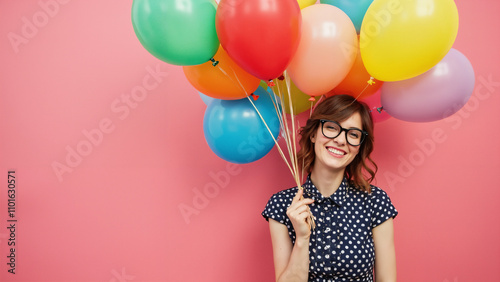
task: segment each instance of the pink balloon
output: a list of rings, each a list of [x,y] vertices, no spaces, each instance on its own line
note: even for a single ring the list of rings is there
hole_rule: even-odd
[[[350,18],[341,10],[334,6],[326,4],[316,4],[302,9],[302,18],[301,37],[298,48],[287,69],[292,80],[301,91],[311,96],[317,96],[325,94],[339,84],[346,76],[353,65],[357,53],[358,43],[356,30]]]
[[[466,104],[473,92],[475,81],[475,76],[473,68],[468,59],[462,53],[452,48],[445,57],[435,66],[425,73],[411,79],[394,82],[385,82],[381,89],[382,94],[381,99],[384,110],[394,117],[401,120],[413,122],[429,122],[443,119],[453,114],[462,108]]]
[[[360,100],[361,101],[367,104],[370,109],[373,121],[376,123],[384,121],[390,118],[391,116],[383,109],[381,101],[381,90],[379,90],[372,95],[371,95]]]

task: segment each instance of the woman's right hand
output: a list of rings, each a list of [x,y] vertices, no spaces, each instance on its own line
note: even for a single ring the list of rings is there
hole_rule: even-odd
[[[308,205],[313,203],[314,201],[313,199],[305,198],[301,199],[303,195],[303,189],[299,189],[292,202],[288,208],[286,213],[291,221],[296,234],[296,239],[305,239],[310,237],[311,231],[311,227],[310,218],[311,214],[310,209]]]

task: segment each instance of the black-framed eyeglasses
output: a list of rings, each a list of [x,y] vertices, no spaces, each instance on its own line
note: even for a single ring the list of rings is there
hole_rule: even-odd
[[[322,125],[322,133],[326,138],[333,139],[337,137],[344,131],[346,136],[346,140],[350,145],[355,146],[359,146],[365,139],[368,134],[367,132],[357,128],[347,128],[349,129],[342,128],[338,122],[322,119],[320,121]]]

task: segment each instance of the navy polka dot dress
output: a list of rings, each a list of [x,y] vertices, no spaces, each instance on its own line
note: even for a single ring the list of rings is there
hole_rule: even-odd
[[[316,227],[312,232],[310,239],[309,254],[310,260],[308,281],[373,281],[373,272],[375,256],[372,234],[372,229],[389,219],[395,217],[398,213],[385,192],[376,186],[371,186],[371,194],[349,186],[345,178],[335,193],[329,197],[324,197],[317,189],[308,177],[307,181],[303,184],[305,198],[311,198],[316,201],[309,206],[315,218]],[[266,220],[271,218],[287,226],[290,238],[295,244],[295,233],[291,222],[285,213],[298,189],[296,187],[281,191],[273,195],[268,202],[262,214]]]

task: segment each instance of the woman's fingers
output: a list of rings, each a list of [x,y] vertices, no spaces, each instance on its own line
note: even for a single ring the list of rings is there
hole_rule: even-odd
[[[298,202],[301,198],[303,194],[303,189],[298,189],[298,191],[292,201],[292,205],[294,202]]]
[[[304,198],[303,195],[303,190],[299,189],[292,201],[286,212],[287,215],[290,219],[295,230],[297,237],[305,237],[310,236],[311,229],[310,231],[311,226],[309,220],[311,214],[309,206],[310,204],[314,203],[314,199]]]
[[[314,203],[314,199],[306,198],[301,201],[305,202],[303,203],[307,205]]]
[[[306,216],[310,214],[310,210],[308,205],[313,203],[315,201],[312,199],[306,198],[302,198],[303,193],[303,189],[299,189],[299,190],[293,199],[291,204],[290,205],[287,210],[287,215],[290,217],[295,217],[301,214],[302,213],[306,213]]]
[[[299,214],[303,212],[308,212],[310,211],[308,206],[306,205],[302,205],[298,207],[295,210],[296,213]]]
[[[314,200],[312,199],[306,198],[302,198],[303,194],[303,189],[299,189],[298,191],[292,200],[292,202],[289,208],[294,208],[292,207],[297,206],[303,204],[310,204],[314,202]]]
[[[315,202],[314,201],[313,199],[303,199],[294,203],[294,201],[288,208],[288,210],[292,210],[292,211],[297,209],[298,208],[302,206],[307,206]]]

